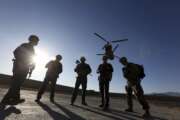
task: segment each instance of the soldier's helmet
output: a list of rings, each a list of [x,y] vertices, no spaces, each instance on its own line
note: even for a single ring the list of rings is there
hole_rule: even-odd
[[[80,59],[81,62],[85,62],[86,60],[86,59],[83,55]]]
[[[62,56],[60,55],[56,55],[56,59],[58,60],[62,60]]]
[[[125,57],[121,57],[119,60],[119,62],[123,63],[127,62],[127,58]]]
[[[30,42],[37,42],[35,43],[39,42],[39,37],[35,35],[30,35],[28,39]]]

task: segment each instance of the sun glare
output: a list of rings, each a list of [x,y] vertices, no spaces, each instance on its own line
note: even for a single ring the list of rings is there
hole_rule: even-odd
[[[47,63],[48,62],[53,58],[49,56],[51,55],[47,54],[49,53],[44,50],[40,49],[35,49],[36,53],[36,54],[33,59],[36,64],[36,68],[42,68],[40,69],[44,68]]]

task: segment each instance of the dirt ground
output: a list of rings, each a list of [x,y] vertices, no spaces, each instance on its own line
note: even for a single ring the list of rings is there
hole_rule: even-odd
[[[0,120],[54,120],[143,120],[145,119],[141,117],[143,113],[143,111],[140,106],[135,100],[134,103],[134,113],[128,113],[123,111],[127,107],[125,99],[119,98],[111,98],[111,101],[110,110],[106,111],[100,110],[102,109],[97,106],[100,104],[100,98],[98,97],[94,97],[88,96],[87,99],[88,106],[85,106],[81,105],[81,97],[79,96],[75,103],[75,107],[70,105],[70,100],[71,96],[69,95],[60,94],[56,94],[55,100],[56,102],[54,104],[49,102],[49,94],[45,93],[39,104],[35,103],[34,101],[36,97],[37,91],[34,91],[22,90],[21,95],[22,93],[22,98],[25,98],[26,100],[25,102],[15,106],[6,106],[6,108],[5,109],[0,111]],[[154,103],[150,103],[151,109],[152,118],[147,118],[147,120],[180,120],[180,108],[178,107],[172,107],[168,105],[164,104],[159,105]],[[6,92],[6,89],[0,89],[0,101]],[[160,103],[160,101],[157,102]]]

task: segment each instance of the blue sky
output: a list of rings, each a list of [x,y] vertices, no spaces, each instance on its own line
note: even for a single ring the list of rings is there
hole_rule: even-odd
[[[130,61],[144,65],[145,69],[146,77],[143,82],[144,89],[146,93],[157,92],[176,91],[180,92],[179,70],[180,66],[180,55],[178,52],[180,49],[180,33],[179,35],[180,27],[180,10],[179,6],[180,2],[177,0],[125,0],[55,0],[0,0],[0,39],[1,43],[0,64],[0,73],[11,74],[13,56],[12,51],[20,44],[27,41],[27,37],[31,34],[35,34],[39,36],[41,40],[37,48],[42,51],[46,51],[49,57],[55,56],[57,54],[61,54],[63,57],[63,61],[64,71],[58,80],[58,84],[74,86],[76,74],[73,71],[75,64],[75,60],[80,58],[83,54],[87,59],[87,63],[89,63],[93,69],[93,76],[89,76],[88,89],[93,89],[98,90],[98,84],[96,70],[101,61],[101,57],[95,55],[98,53],[102,53],[101,47],[105,43],[92,34],[96,32],[102,35],[109,40],[128,38],[128,42],[121,43],[120,46],[116,52],[117,55],[128,57]],[[122,75],[121,68],[123,67],[118,62],[118,60],[111,61],[115,71],[110,89],[113,92],[124,92],[124,87],[126,82]],[[46,70],[43,65],[37,65],[37,69],[33,73],[32,78],[42,81]]]

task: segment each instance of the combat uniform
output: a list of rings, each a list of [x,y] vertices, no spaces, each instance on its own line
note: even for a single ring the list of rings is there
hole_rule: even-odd
[[[126,67],[123,68],[123,74],[124,76],[127,80],[127,84],[125,88],[127,93],[127,97],[128,109],[130,110],[134,109],[133,108],[132,93],[133,91],[137,99],[142,106],[144,110],[149,110],[149,106],[146,100],[145,101],[144,93],[143,89],[140,83],[141,83],[141,80],[139,76],[140,72],[139,74],[140,70],[139,72],[139,65],[137,64],[132,63],[128,63]]]
[[[87,75],[91,73],[91,69],[89,65],[85,63],[80,63],[76,66],[75,71],[78,75],[76,79],[75,87],[72,95],[71,104],[73,104],[78,94],[78,90],[80,85],[82,85],[82,104],[86,104],[85,98],[86,94],[87,82]]]
[[[7,93],[4,98],[3,97],[2,103],[12,102],[18,100],[20,100],[20,88],[22,84],[26,79],[27,76],[30,71],[34,69],[35,65],[33,62],[33,56],[35,55],[34,48],[31,44],[27,43],[25,43],[21,45],[14,50],[14,55],[15,59],[13,59],[13,73],[12,82],[10,87]]]
[[[56,85],[57,79],[58,78],[60,73],[62,73],[62,65],[59,61],[54,60],[50,61],[48,64],[47,62],[46,68],[48,68],[48,70],[47,70],[45,78],[43,83],[39,90],[37,97],[37,100],[40,100],[42,95],[45,91],[46,88],[49,83],[50,83],[50,101],[52,101],[53,103],[54,99],[54,94]]]
[[[97,72],[100,73],[100,76],[98,77],[99,81],[99,86],[102,99],[102,103],[101,107],[103,107],[108,108],[109,104],[109,95],[110,97],[109,92],[109,84],[112,78],[113,68],[111,64],[107,63],[102,63],[104,64],[100,64],[98,68]]]

